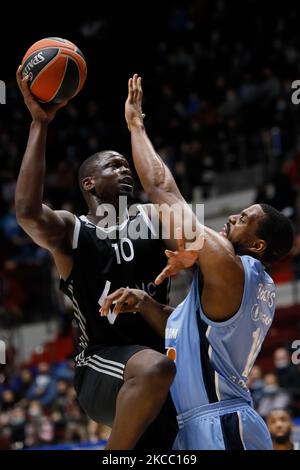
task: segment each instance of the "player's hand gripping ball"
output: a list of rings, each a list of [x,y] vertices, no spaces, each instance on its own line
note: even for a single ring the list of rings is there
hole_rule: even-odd
[[[70,99],[77,95],[83,86],[87,75],[87,67],[85,59],[79,48],[71,42],[65,39],[53,37],[49,37],[38,41],[29,48],[23,58],[22,63],[22,78],[29,74],[29,79],[28,83],[32,94],[42,103],[50,103],[57,104]]]

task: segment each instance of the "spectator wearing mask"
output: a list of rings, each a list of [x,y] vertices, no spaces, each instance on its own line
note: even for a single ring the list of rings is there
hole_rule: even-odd
[[[289,406],[291,401],[290,395],[286,390],[282,389],[279,385],[277,376],[273,373],[269,373],[265,375],[264,380],[263,394],[259,403],[258,408],[258,412],[261,416],[265,418],[274,408],[285,408]]]
[[[56,381],[51,377],[49,365],[43,362],[38,365],[38,373],[35,378],[32,385],[29,389],[27,393],[27,398],[30,400],[35,400],[39,401],[42,405],[46,406],[51,405],[56,397],[57,393],[56,388]]]
[[[0,408],[3,411],[8,411],[11,409],[12,409],[16,402],[17,401],[16,398],[14,391],[9,388],[7,388],[2,391],[2,396],[0,402],[1,407]]]
[[[24,444],[23,444],[25,436],[25,428],[26,418],[24,409],[20,406],[16,406],[10,411],[9,422],[11,430],[11,447],[14,449],[22,448]]]
[[[288,350],[284,348],[277,348],[274,353],[274,360],[275,372],[278,378],[279,384],[280,386],[288,391],[294,400],[296,399],[300,399],[300,372],[296,365],[291,364],[290,354]]]
[[[264,392],[263,393],[264,383],[262,377],[262,372],[261,368],[257,365],[254,365],[248,376],[248,380],[247,384],[252,396],[253,404],[255,409],[257,409]]]

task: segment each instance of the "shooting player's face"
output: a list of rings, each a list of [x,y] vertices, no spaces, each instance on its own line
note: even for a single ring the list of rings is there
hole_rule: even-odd
[[[112,204],[118,200],[118,196],[124,195],[122,196],[132,197],[133,189],[133,181],[132,174],[127,161],[123,156],[116,152],[101,158],[93,170],[93,174],[90,178],[91,186],[88,188],[97,196],[101,202],[110,203]]]

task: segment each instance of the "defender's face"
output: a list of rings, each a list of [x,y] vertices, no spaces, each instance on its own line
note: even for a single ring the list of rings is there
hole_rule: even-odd
[[[229,216],[228,221],[224,226],[223,230],[220,233],[230,241],[233,245],[237,254],[244,254],[249,253],[249,250],[258,239],[257,235],[256,235],[258,227],[265,215],[260,205],[258,203],[243,210],[240,214],[236,214]]]
[[[129,197],[132,197],[133,191],[133,181],[132,174],[127,161],[123,156],[116,152],[115,152],[100,160],[91,178],[95,194],[102,202],[110,203],[114,203],[121,195]]]

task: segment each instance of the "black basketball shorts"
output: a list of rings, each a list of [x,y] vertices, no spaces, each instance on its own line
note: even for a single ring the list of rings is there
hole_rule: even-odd
[[[113,423],[116,409],[116,401],[118,393],[124,382],[124,372],[127,361],[136,353],[147,348],[139,345],[130,345],[126,346],[104,347],[77,361],[77,364],[75,372],[74,385],[80,405],[90,418],[97,422],[107,425],[111,427]],[[174,441],[178,430],[175,407],[169,395],[159,414],[155,420],[148,428],[143,435],[134,449],[149,451],[152,450],[171,450]]]

